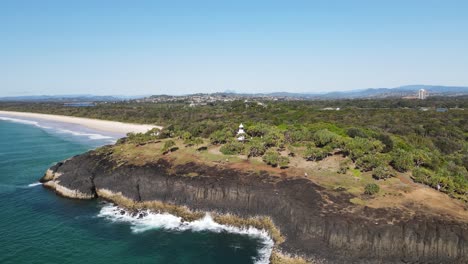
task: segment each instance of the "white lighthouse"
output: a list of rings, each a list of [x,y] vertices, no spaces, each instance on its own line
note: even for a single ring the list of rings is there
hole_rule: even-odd
[[[245,139],[245,137],[246,133],[245,133],[243,124],[242,123],[239,125],[239,129],[236,136],[238,141],[244,141]]]

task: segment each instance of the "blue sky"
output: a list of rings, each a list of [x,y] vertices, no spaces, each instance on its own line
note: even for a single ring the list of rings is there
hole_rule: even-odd
[[[242,1],[122,1],[114,0],[46,1],[0,0],[0,96],[52,94],[179,94],[233,90],[240,92],[318,92],[376,87],[392,87],[409,84],[468,85],[468,1],[395,0],[389,1],[293,1]]]

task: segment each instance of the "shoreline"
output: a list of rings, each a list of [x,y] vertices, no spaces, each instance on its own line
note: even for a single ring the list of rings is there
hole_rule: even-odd
[[[194,163],[176,164],[162,158],[153,163],[139,166],[116,161],[110,157],[111,149],[88,152],[52,166],[45,174],[40,182],[52,182],[42,186],[49,187],[57,193],[71,198],[92,197],[99,197],[124,208],[137,209],[152,209],[159,212],[167,212],[189,220],[194,217],[190,212],[215,212],[226,217],[213,217],[214,222],[235,226],[253,226],[259,229],[270,230],[270,236],[276,243],[271,260],[282,259],[277,263],[288,263],[276,252],[284,252],[303,259],[291,259],[293,264],[303,260],[315,261],[319,263],[396,263],[420,261],[424,262],[459,263],[466,263],[466,245],[463,238],[467,237],[468,226],[465,222],[438,216],[418,214],[419,210],[410,215],[407,211],[385,208],[355,207],[353,211],[348,210],[352,204],[349,200],[352,196],[342,193],[333,194],[312,182],[303,178],[290,179],[266,174],[254,174],[233,169]],[[54,188],[54,182],[68,189]],[[190,176],[186,172],[197,172],[199,176]],[[271,221],[259,221],[259,217],[265,217]],[[426,250],[433,247],[439,250]],[[422,240],[417,237],[428,238]]]
[[[45,114],[26,112],[4,111],[0,109],[0,116],[23,118],[38,119],[46,121],[50,121],[64,123],[79,125],[84,127],[98,131],[104,132],[108,132],[120,134],[126,134],[131,132],[136,133],[144,133],[151,129],[156,128],[162,129],[162,126],[153,125],[145,124],[141,124],[125,123],[121,122],[87,118],[69,116],[57,115]]]
[[[191,225],[196,226],[196,222],[205,222],[208,220],[210,225],[214,226],[230,233],[241,234],[256,237],[262,239],[263,247],[258,251],[259,256],[254,263],[259,264],[267,263],[274,264],[309,264],[318,263],[313,258],[295,254],[291,255],[283,251],[279,246],[284,242],[284,238],[278,228],[269,216],[264,216],[258,215],[245,217],[235,214],[219,212],[215,210],[201,210],[192,208],[185,205],[180,205],[163,202],[159,200],[141,201],[134,200],[123,195],[121,192],[117,193],[107,189],[94,188],[95,194],[90,195],[60,185],[60,173],[54,172],[63,164],[59,163],[47,170],[45,174],[40,180],[42,186],[53,191],[58,195],[70,199],[76,199],[87,200],[100,199],[108,203],[115,212],[110,217],[119,219],[126,218],[126,221],[144,221],[149,214],[156,215],[162,215],[167,214],[180,221],[179,225],[175,227],[171,227],[172,229],[185,228],[189,229]],[[207,230],[216,232],[205,223],[201,226],[194,230]],[[103,217],[101,209],[99,217]]]

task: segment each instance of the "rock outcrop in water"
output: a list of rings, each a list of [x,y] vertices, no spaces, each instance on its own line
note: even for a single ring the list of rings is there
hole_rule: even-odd
[[[165,160],[146,166],[136,166],[117,164],[105,156],[94,152],[88,152],[52,166],[41,181],[62,195],[73,198],[87,199],[98,197],[97,190],[108,190],[122,195],[135,201],[151,201],[155,200],[170,204],[187,206],[193,210],[210,211],[235,214],[245,218],[260,215],[270,217],[286,239],[279,247],[286,252],[323,260],[330,263],[468,263],[468,224],[441,217],[433,217],[420,214],[410,215],[397,210],[364,208],[358,209],[349,202],[350,196],[344,193],[328,191],[306,179],[297,178],[273,177],[265,173],[251,173],[190,163],[173,167]]]

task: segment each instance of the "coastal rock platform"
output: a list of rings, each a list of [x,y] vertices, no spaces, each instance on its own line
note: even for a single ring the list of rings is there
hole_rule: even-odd
[[[167,161],[162,159],[155,163],[139,166],[116,163],[107,156],[94,151],[91,151],[52,166],[41,180],[45,186],[53,189],[61,195],[71,198],[88,199],[100,197],[99,190],[119,194],[135,202],[156,201],[172,205],[185,206],[195,211],[212,212],[235,215],[242,218],[261,216],[268,216],[280,231],[285,240],[276,246],[283,252],[312,259],[318,259],[326,263],[468,263],[468,223],[442,216],[427,215],[417,213],[411,214],[394,209],[375,209],[367,207],[358,208],[350,202],[350,194],[338,191],[332,192],[306,179],[272,176],[265,172],[253,172],[236,170],[217,166],[208,166],[192,162],[174,166]]]

